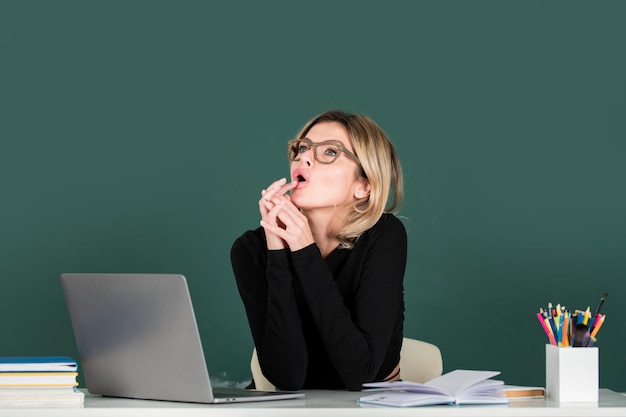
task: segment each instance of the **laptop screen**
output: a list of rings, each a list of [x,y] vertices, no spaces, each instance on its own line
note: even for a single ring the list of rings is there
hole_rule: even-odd
[[[90,393],[121,397],[200,402],[211,402],[213,397],[208,373],[186,280],[182,275],[158,274],[62,274],[62,282],[87,388]]]

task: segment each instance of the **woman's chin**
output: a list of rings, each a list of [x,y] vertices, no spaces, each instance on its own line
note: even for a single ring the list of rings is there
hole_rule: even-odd
[[[302,208],[302,204],[306,203],[305,202],[305,200],[300,194],[299,196],[300,193],[295,190],[292,190],[290,194],[290,200],[292,204],[298,208]]]

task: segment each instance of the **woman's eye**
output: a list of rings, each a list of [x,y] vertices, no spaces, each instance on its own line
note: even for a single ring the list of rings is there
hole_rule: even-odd
[[[329,156],[336,156],[338,154],[337,149],[336,149],[332,147],[329,147],[325,149],[325,154]]]

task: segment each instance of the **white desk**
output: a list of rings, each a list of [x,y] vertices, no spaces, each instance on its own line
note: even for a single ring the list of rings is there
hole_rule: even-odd
[[[84,408],[10,409],[0,409],[0,416],[56,417],[109,416],[174,416],[178,417],[195,416],[238,416],[267,417],[271,416],[302,417],[306,416],[317,417],[329,416],[350,417],[419,416],[446,417],[458,416],[465,417],[523,417],[575,417],[626,416],[626,396],[602,388],[599,403],[556,403],[549,400],[539,399],[511,401],[509,405],[482,406],[456,406],[444,405],[432,407],[399,408],[383,407],[367,407],[357,404],[356,399],[363,394],[359,392],[325,391],[306,391],[305,399],[235,404],[211,405],[108,398],[86,394]]]

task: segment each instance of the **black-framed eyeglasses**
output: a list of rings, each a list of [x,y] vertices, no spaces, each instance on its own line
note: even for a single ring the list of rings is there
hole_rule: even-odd
[[[313,152],[315,160],[323,164],[331,164],[337,159],[341,152],[343,152],[360,166],[360,162],[357,156],[346,148],[341,142],[332,140],[319,142],[313,142],[306,138],[288,140],[288,157],[290,161],[299,161],[300,159],[299,155],[313,148]]]

